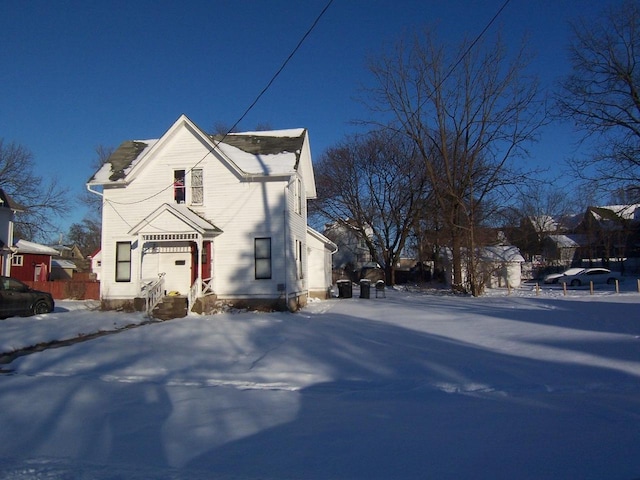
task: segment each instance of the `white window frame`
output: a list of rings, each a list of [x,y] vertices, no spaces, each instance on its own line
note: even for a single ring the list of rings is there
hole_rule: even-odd
[[[271,237],[258,237],[254,239],[254,248],[255,280],[272,279],[272,241]]]
[[[203,169],[199,168],[195,168],[191,170],[190,181],[191,181],[190,190],[190,203],[193,205],[202,205],[204,202],[204,186]]]
[[[24,260],[24,256],[22,255],[13,255],[11,258],[11,266],[20,267],[24,266],[23,265]]]
[[[132,260],[132,242],[128,241],[116,242],[116,250],[115,273],[115,281],[120,283],[131,282]],[[128,258],[126,258],[126,254],[128,254]]]

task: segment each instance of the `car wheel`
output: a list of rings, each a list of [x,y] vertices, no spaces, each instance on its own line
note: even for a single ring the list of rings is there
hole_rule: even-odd
[[[577,279],[573,279],[575,280],[572,280],[570,285],[573,286],[581,286],[581,281]]]
[[[44,300],[38,300],[34,305],[32,309],[34,315],[36,315],[50,313],[51,309],[48,303]]]

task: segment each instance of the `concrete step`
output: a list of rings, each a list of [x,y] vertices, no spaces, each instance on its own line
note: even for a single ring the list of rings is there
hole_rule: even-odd
[[[165,296],[159,304],[154,309],[152,313],[152,317],[162,320],[167,320],[185,317],[188,312],[188,302],[186,296]]]

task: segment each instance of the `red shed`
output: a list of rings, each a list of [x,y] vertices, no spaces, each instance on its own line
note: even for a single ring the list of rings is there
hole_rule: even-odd
[[[57,251],[51,247],[23,240],[18,240],[15,244],[16,251],[12,256],[10,273],[12,277],[22,281],[47,281],[51,270],[51,264],[52,256],[57,255]]]

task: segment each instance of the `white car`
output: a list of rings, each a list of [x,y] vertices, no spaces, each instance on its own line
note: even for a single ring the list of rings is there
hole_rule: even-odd
[[[608,269],[604,268],[588,268],[571,275],[564,275],[558,279],[558,283],[565,283],[574,286],[588,285],[590,282],[597,283],[602,283],[613,284],[615,281],[620,279],[620,274],[616,272],[612,272]]]
[[[582,268],[571,268],[563,272],[551,274],[545,276],[543,280],[545,284],[555,284],[559,282],[560,278],[567,276],[575,275],[581,273],[586,269]]]

